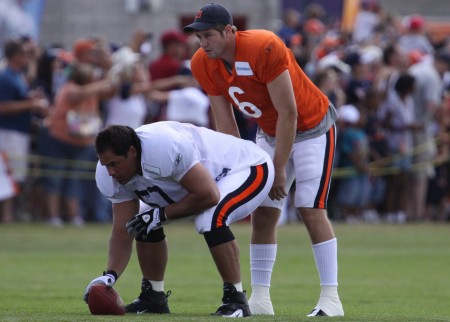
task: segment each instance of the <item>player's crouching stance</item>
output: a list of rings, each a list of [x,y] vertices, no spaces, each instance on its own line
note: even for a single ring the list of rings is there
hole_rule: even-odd
[[[133,239],[135,238],[138,257],[143,277],[141,293],[134,302],[126,306],[126,313],[170,313],[167,300],[169,293],[164,293],[164,275],[167,262],[167,246],[163,225],[173,220],[189,216],[195,216],[195,228],[204,237],[224,284],[222,304],[213,315],[236,317],[251,316],[246,295],[242,288],[239,263],[239,247],[228,225],[249,215],[266,197],[273,183],[274,173],[273,164],[268,154],[253,143],[211,130],[177,122],[159,122],[139,127],[135,130],[124,126],[110,126],[98,134],[95,144],[99,160],[96,172],[97,187],[113,204],[113,229],[110,237],[108,263],[104,275],[91,281],[85,290],[85,301],[92,284],[101,284],[113,286],[126,267],[131,256]],[[139,200],[152,207],[139,213]]]

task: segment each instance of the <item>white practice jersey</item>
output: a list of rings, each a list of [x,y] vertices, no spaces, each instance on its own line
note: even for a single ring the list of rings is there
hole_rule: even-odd
[[[270,161],[270,157],[267,153],[252,142],[241,139],[205,128],[194,126],[190,124],[171,121],[164,121],[141,126],[135,130],[141,141],[142,151],[141,163],[143,175],[135,175],[127,184],[122,185],[112,179],[108,174],[106,167],[98,163],[96,171],[97,186],[104,196],[114,203],[124,202],[138,197],[143,201],[151,206],[164,207],[183,198],[187,193],[179,183],[182,178],[195,164],[199,162],[206,167],[213,178],[218,181],[224,176]]]

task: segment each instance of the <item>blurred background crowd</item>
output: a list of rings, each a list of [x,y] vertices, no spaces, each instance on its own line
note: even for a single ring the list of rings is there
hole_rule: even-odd
[[[82,226],[87,222],[111,222],[111,205],[97,190],[94,178],[96,156],[93,144],[96,133],[109,124],[120,124],[134,127],[162,120],[174,120],[214,128],[210,112],[208,99],[191,76],[189,61],[199,44],[195,36],[183,34],[177,25],[156,34],[136,27],[129,39],[118,42],[101,35],[81,35],[69,45],[36,41],[36,29],[29,25],[17,1],[3,0],[0,4],[0,42],[2,46],[0,68],[0,223],[25,221],[44,222],[57,227],[67,224]],[[329,19],[323,5],[314,2],[302,11],[288,6],[282,12],[282,19],[272,28],[293,52],[299,64],[313,81],[329,98],[340,113],[334,175],[330,193],[329,213],[332,219],[348,222],[383,222],[392,223],[446,221],[450,219],[449,153],[450,107],[450,34],[429,32],[427,19],[419,13],[401,17],[392,15],[376,0],[358,0],[350,25],[343,19]],[[256,129],[254,121],[235,113],[243,139],[253,140]],[[299,220],[289,196],[279,224],[284,224]]]

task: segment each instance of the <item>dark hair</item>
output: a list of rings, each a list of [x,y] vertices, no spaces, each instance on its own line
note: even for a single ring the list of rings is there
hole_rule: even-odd
[[[220,32],[221,34],[225,29],[226,25],[222,24],[218,23],[220,24],[217,24],[212,28]]]
[[[119,125],[111,125],[106,128],[98,133],[95,142],[95,146],[97,154],[101,154],[107,151],[110,151],[116,155],[125,156],[129,150],[132,145],[137,149],[138,158],[140,158],[142,150],[140,140],[135,131],[131,127]]]
[[[4,54],[7,60],[9,60],[16,55],[22,53],[24,53],[23,43],[20,40],[16,39],[11,39],[7,41],[4,46]]]
[[[415,82],[415,78],[411,75],[407,73],[402,73],[398,78],[395,84],[395,89],[400,95],[404,95],[409,93],[413,91],[414,89]]]
[[[397,47],[393,44],[389,44],[383,51],[383,61],[385,65],[389,65],[390,64],[390,60],[393,55],[397,52]]]

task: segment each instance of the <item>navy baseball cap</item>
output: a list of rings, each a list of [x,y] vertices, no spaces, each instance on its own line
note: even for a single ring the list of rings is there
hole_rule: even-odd
[[[233,20],[229,10],[219,4],[211,3],[201,8],[196,14],[194,22],[184,27],[183,30],[186,34],[195,31],[201,31],[206,30],[212,28],[218,24],[229,25],[227,24],[233,25]]]

